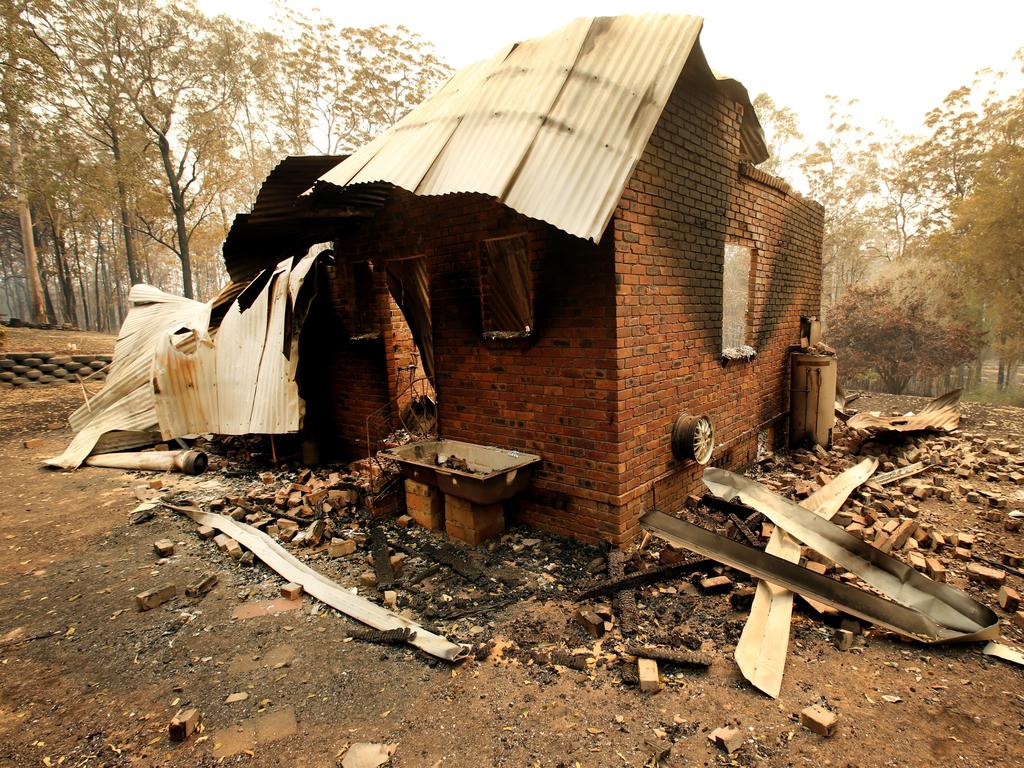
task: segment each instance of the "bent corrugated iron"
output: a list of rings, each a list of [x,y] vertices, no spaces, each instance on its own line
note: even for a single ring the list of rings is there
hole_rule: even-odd
[[[857,576],[894,602],[884,601],[887,608],[874,618],[865,617],[906,636],[929,642],[991,640],[998,636],[998,619],[991,610],[970,598],[967,594],[944,583],[934,582],[908,565],[853,536],[844,530],[752,480],[723,469],[709,468],[704,472],[704,483],[714,495],[724,499],[737,499],[760,512],[792,536]],[[830,585],[826,604],[857,615],[857,606],[834,602],[837,591]],[[794,591],[801,592],[811,583],[802,578]],[[868,593],[855,589],[860,604]],[[783,583],[769,576],[768,581]],[[831,579],[825,579],[832,584],[840,584]],[[771,561],[786,562],[773,557]]]
[[[458,71],[433,95],[382,134],[320,177],[323,183],[349,189],[368,183],[386,182],[418,195],[477,193],[489,195],[514,210],[579,237],[598,242],[612,216],[627,182],[686,66],[693,72],[692,87],[716,89],[743,106],[739,137],[747,158],[757,164],[768,157],[764,136],[745,88],[737,81],[715,75],[709,67],[698,42],[703,21],[700,17],[669,14],[628,16],[579,18],[546,36],[505,46],[494,56]]]
[[[756,687],[774,698],[779,695],[787,653],[793,602],[793,592],[762,579],[758,583],[748,619],[736,647],[734,655],[741,672]],[[800,504],[826,520],[836,514],[853,491],[870,477],[879,464],[876,459],[865,459],[816,491]],[[801,545],[777,525],[764,551],[792,563],[799,563]]]
[[[281,261],[274,269],[263,272],[232,300],[217,327],[211,319],[212,305],[174,296],[147,285],[134,285],[128,297],[131,307],[120,330],[108,377],[102,390],[70,416],[70,425],[77,434],[62,455],[47,459],[45,464],[71,469],[79,466],[95,449],[102,436],[113,431],[158,432],[163,440],[209,432],[229,435],[290,433],[300,429],[304,410],[296,379],[299,335],[306,312],[315,295],[315,281],[307,280],[319,254]]]
[[[954,431],[958,428],[960,416],[959,403],[962,390],[956,389],[930,401],[919,413],[888,417],[867,413],[859,413],[846,420],[846,425],[853,429],[877,432]]]

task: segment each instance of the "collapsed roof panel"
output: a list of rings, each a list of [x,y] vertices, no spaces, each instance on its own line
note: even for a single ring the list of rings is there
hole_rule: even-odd
[[[641,16],[591,17],[576,20],[551,34],[502,49],[497,55],[459,71],[436,93],[383,134],[320,177],[322,181],[340,187],[383,181],[418,194],[480,193],[490,195],[515,210],[583,238],[599,241],[689,57],[697,52],[700,71],[725,94],[745,105],[741,139],[749,159],[758,163],[767,157],[761,129],[743,88],[735,81],[717,79],[707,68],[697,42],[703,19],[694,16],[649,14]]]
[[[235,299],[216,330],[209,326],[211,305],[173,296],[146,285],[134,286],[129,297],[131,307],[120,332],[111,369],[104,388],[71,416],[71,427],[78,433],[62,455],[48,459],[45,463],[65,468],[76,468],[91,453],[102,435],[115,430],[158,432],[166,439],[207,432],[222,434],[278,434],[298,431],[304,411],[296,380],[299,331],[305,308],[315,293],[302,289],[319,254],[307,256],[296,262],[289,258],[278,264],[249,307],[244,310]]]
[[[346,193],[339,199],[330,199],[330,211],[311,210],[301,195],[315,183],[319,176],[345,159],[346,155],[325,155],[321,156],[289,156],[282,160],[264,180],[250,213],[236,215],[222,248],[225,266],[233,283],[249,283],[261,270],[273,267],[284,257],[294,255],[316,243],[330,240],[339,223],[339,218],[347,208],[352,215],[382,205],[387,193],[386,189],[368,187]]]

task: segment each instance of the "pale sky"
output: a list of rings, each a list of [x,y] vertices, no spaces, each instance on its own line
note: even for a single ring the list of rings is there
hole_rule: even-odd
[[[542,35],[579,16],[653,12],[689,13],[705,17],[701,43],[712,68],[744,82],[752,97],[763,90],[798,113],[807,141],[822,137],[827,120],[826,94],[860,99],[855,116],[870,128],[886,117],[905,133],[920,130],[925,113],[954,88],[971,80],[977,69],[1018,70],[1012,55],[1024,45],[1024,3],[1019,0],[975,0],[964,2],[898,0],[845,2],[702,0],[627,2],[623,0],[514,0],[508,3],[387,0],[331,3],[327,0],[293,0],[287,5],[303,12],[318,7],[344,26],[403,25],[434,43],[440,56],[456,69],[491,55],[505,43]],[[198,0],[206,13],[225,13],[261,25],[272,15],[273,0]]]

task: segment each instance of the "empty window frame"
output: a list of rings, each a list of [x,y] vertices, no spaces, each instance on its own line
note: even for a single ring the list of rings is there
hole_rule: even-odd
[[[480,294],[484,337],[492,339],[509,338],[524,338],[530,336],[533,330],[533,295],[527,236],[523,234],[506,237],[484,240],[480,252]]]
[[[749,247],[733,244],[725,244],[722,298],[722,346],[723,352],[739,350],[747,345],[749,286],[752,256],[752,252]]]
[[[351,340],[365,340],[376,339],[380,337],[377,296],[373,267],[369,261],[341,262],[337,269],[343,285],[341,299],[345,326]]]
[[[388,287],[392,297],[401,310],[413,336],[414,342],[419,350],[425,375],[433,382],[434,368],[432,333],[432,319],[430,305],[428,263],[425,255],[421,254],[411,257],[388,261],[386,265]]]

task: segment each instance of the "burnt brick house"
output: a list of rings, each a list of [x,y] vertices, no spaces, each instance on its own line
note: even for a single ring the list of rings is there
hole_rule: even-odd
[[[715,429],[714,465],[742,467],[786,434],[789,350],[799,342],[801,316],[819,314],[823,210],[756,166],[767,157],[761,130],[744,87],[712,73],[699,46],[700,18],[674,15],[580,19],[546,37],[509,46],[491,59],[464,69],[393,128],[325,173],[301,202],[334,224],[328,327],[316,335],[317,377],[329,404],[307,414],[352,457],[365,456],[367,426],[374,413],[393,407],[401,388],[396,371],[409,363],[413,340],[421,367],[436,391],[438,432],[447,438],[540,454],[543,460],[531,487],[505,508],[521,523],[587,540],[630,541],[645,510],[677,510],[700,487],[701,464],[673,453],[672,432],[680,415],[706,416]],[[318,230],[302,246],[327,239]]]

